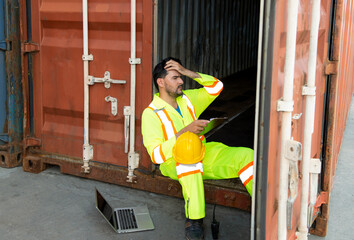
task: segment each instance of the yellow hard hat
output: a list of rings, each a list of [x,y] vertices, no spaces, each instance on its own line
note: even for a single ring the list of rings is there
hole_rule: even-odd
[[[191,132],[186,132],[181,135],[178,138],[173,148],[173,157],[178,163],[187,164],[192,164],[196,163],[200,161],[204,158],[205,150],[205,146],[197,135]]]

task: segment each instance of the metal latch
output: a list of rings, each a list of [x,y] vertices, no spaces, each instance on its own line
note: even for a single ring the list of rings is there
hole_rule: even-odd
[[[106,71],[103,78],[97,78],[92,76],[88,76],[88,84],[90,85],[94,85],[94,83],[104,83],[106,89],[110,88],[111,83],[114,84],[125,84],[126,82],[126,80],[115,80],[110,78],[110,72],[108,71]]]
[[[134,171],[139,165],[139,161],[140,157],[138,153],[134,152],[133,153],[129,153],[128,158],[128,171],[127,180],[125,181],[132,183],[137,183],[135,174],[134,176]]]
[[[129,127],[131,112],[131,107],[129,106],[124,106],[123,111],[124,117],[125,115],[124,126],[124,130],[125,146],[125,153],[128,153],[129,136]]]
[[[141,64],[141,58],[129,58],[129,62],[131,65],[135,64],[133,65],[140,64]]]
[[[88,144],[84,144],[83,147],[83,159],[84,165],[82,167],[83,172],[86,173],[90,173],[90,169],[89,162],[90,161],[93,159],[93,146]]]
[[[110,96],[106,96],[105,99],[106,102],[111,102],[111,112],[113,116],[116,116],[117,114],[117,107],[118,109],[117,105],[118,103],[117,98],[112,97]]]
[[[93,159],[93,146],[91,145],[83,145],[83,159],[84,161],[88,161]]]
[[[322,168],[320,159],[316,159],[312,158],[310,161],[309,171],[310,177],[310,201],[308,207],[308,221],[307,225],[309,228],[312,224],[315,216],[314,215],[314,211],[317,200],[318,188],[318,183],[319,175],[321,172],[321,168]]]
[[[293,205],[297,196],[298,192],[298,184],[299,180],[298,173],[298,161],[302,159],[301,158],[302,146],[300,142],[293,140],[289,140],[286,142],[285,153],[285,158],[289,160],[289,189],[290,195],[287,201],[287,223],[289,231],[292,227],[292,223]]]

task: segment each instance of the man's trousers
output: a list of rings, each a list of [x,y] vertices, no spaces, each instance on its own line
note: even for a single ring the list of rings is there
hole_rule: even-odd
[[[179,181],[182,187],[183,195],[185,202],[185,213],[187,218],[192,219],[199,219],[205,217],[205,201],[203,179],[227,179],[240,177],[241,180],[245,186],[249,194],[252,195],[253,169],[253,149],[242,147],[229,147],[221,143],[214,142],[205,143],[205,155],[202,161],[203,167],[202,172],[191,171],[191,174],[185,174],[178,179],[176,168],[176,162],[172,157],[160,165],[160,169],[163,175]],[[186,163],[183,165],[189,167]]]

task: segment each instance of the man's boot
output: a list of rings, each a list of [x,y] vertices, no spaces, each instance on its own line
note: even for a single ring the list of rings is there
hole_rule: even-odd
[[[185,235],[187,240],[203,240],[204,238],[204,232],[203,223],[203,219],[194,220],[192,219],[186,219],[185,228]]]

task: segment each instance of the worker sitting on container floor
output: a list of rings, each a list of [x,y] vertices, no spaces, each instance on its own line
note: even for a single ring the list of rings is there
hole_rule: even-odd
[[[171,57],[163,60],[155,66],[153,73],[154,84],[160,92],[155,94],[152,102],[144,111],[142,115],[142,128],[143,142],[153,162],[160,165],[160,170],[163,175],[179,181],[182,187],[183,196],[185,201],[185,210],[186,220],[185,229],[186,239],[204,239],[203,220],[205,216],[205,203],[203,179],[217,179],[240,178],[250,195],[252,194],[253,165],[253,149],[241,147],[229,147],[221,143],[213,142],[206,142],[204,136],[199,136],[205,146],[205,152],[203,160],[195,164],[185,164],[177,163],[173,156],[173,148],[178,138],[185,132],[190,132],[199,135],[209,121],[197,119],[219,94],[223,88],[222,82],[211,76],[194,72],[183,67],[180,60]],[[183,90],[182,74],[200,83],[204,87],[197,89]]]

